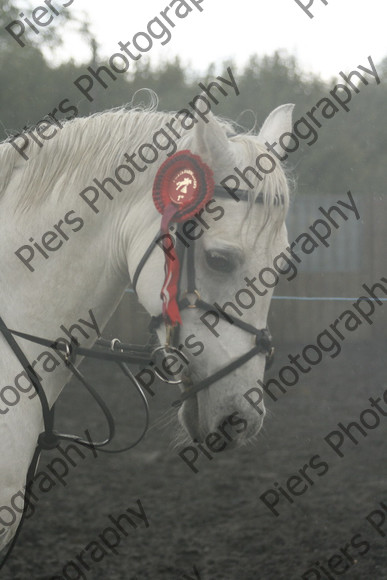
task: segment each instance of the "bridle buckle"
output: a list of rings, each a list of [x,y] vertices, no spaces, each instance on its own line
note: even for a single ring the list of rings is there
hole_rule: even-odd
[[[198,308],[197,307],[197,301],[201,299],[200,292],[196,289],[190,292],[187,289],[183,295],[183,299],[185,299],[188,301],[187,308],[192,309]]]
[[[110,349],[113,353],[116,349],[116,345],[120,345],[121,343],[120,339],[116,338],[114,338],[111,340]],[[119,352],[123,352],[123,349],[118,347]]]
[[[266,359],[265,370],[269,370],[272,365],[274,361],[275,347],[271,346],[271,347],[266,355]]]
[[[178,353],[177,357],[178,356],[183,359],[184,363],[188,366],[189,364],[189,360],[182,351],[175,347],[167,345],[156,347],[153,351],[151,357],[155,361],[157,353],[162,351],[171,354]],[[182,383],[184,379],[183,378],[175,380],[163,375],[160,371],[156,366],[152,365],[152,369],[156,376],[165,383],[178,385]]]

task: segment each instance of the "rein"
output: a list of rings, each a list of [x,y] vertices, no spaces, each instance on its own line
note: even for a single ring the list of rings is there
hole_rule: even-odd
[[[80,347],[76,339],[72,339],[71,343],[63,343],[59,341],[53,341],[33,335],[9,329],[0,316],[0,330],[26,372],[40,399],[43,414],[44,430],[39,436],[38,443],[41,449],[49,450],[55,448],[61,440],[70,440],[90,448],[99,448],[105,446],[113,439],[115,432],[113,417],[108,407],[94,388],[88,382],[83,375],[74,365],[76,355],[118,363],[122,371],[130,380],[142,398],[146,412],[146,427],[136,443],[122,449],[114,450],[100,449],[106,453],[120,453],[130,449],[141,441],[145,434],[149,423],[149,408],[144,391],[126,364],[151,360],[152,347],[147,345],[132,345],[122,344],[117,338],[110,341],[100,338],[96,341],[96,345],[102,347],[111,349],[102,352],[92,348]],[[82,383],[98,404],[107,419],[109,433],[107,439],[100,442],[86,441],[77,436],[57,433],[53,428],[53,412],[49,407],[46,395],[38,376],[16,341],[14,335],[34,343],[54,349],[74,376]],[[121,352],[115,352],[116,347]]]
[[[62,440],[71,441],[88,448],[93,449],[99,448],[100,452],[116,454],[130,450],[140,443],[144,437],[149,427],[149,407],[144,391],[126,364],[142,361],[148,362],[152,353],[152,347],[147,345],[128,345],[121,343],[117,338],[110,341],[100,338],[96,342],[97,346],[111,349],[103,352],[93,349],[80,347],[74,338],[71,343],[64,343],[9,329],[0,316],[0,329],[5,339],[24,369],[37,393],[42,407],[44,430],[39,435],[36,448],[27,473],[25,491],[24,505],[21,519],[15,534],[0,565],[0,572],[11,555],[21,532],[29,502],[33,480],[42,450],[53,450]],[[85,440],[78,436],[60,433],[54,430],[54,406],[50,409],[46,395],[38,376],[14,337],[14,335],[34,343],[54,349],[60,356],[73,375],[81,382],[99,406],[106,419],[108,427],[108,434],[106,439],[102,441]],[[115,425],[112,413],[104,401],[94,388],[74,365],[76,355],[116,362],[138,392],[143,402],[146,416],[144,428],[135,442],[121,449],[104,449],[103,447],[109,444],[115,435]],[[114,352],[117,347],[121,352]]]

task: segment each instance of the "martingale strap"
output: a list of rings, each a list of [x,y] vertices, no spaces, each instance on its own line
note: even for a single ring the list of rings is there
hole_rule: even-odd
[[[45,393],[39,378],[20,347],[13,336],[16,332],[11,331],[5,324],[2,318],[0,316],[0,329],[5,339],[26,372],[30,381],[34,387],[39,397],[41,403],[44,423],[45,427],[45,432],[49,434],[53,433],[53,419]]]
[[[74,339],[71,344],[54,341],[33,335],[9,329],[0,316],[0,330],[8,344],[24,369],[38,395],[42,410],[44,429],[40,434],[26,477],[25,496],[24,506],[19,525],[0,564],[0,571],[2,570],[13,552],[22,529],[32,492],[31,490],[40,455],[42,450],[51,450],[57,447],[61,440],[70,441],[92,449],[99,448],[100,452],[116,454],[130,450],[142,441],[149,427],[149,406],[144,392],[137,380],[127,366],[126,362],[137,362],[142,359],[149,361],[151,354],[151,347],[135,345],[122,345],[118,339],[110,341],[100,338],[97,343],[103,347],[110,347],[111,351],[107,352],[100,352],[80,347]],[[14,335],[32,342],[54,349],[59,354],[71,372],[85,387],[97,403],[104,415],[108,426],[108,437],[102,441],[85,440],[76,435],[62,434],[54,430],[54,406],[50,409],[46,395],[38,376],[14,337]],[[114,419],[109,409],[103,400],[78,369],[73,364],[76,354],[116,362],[138,392],[144,405],[145,413],[145,423],[142,431],[135,442],[121,449],[106,449],[103,447],[110,443],[115,434],[115,426]],[[126,352],[112,352],[118,342],[117,347]]]
[[[100,448],[100,452],[111,453],[119,453],[129,450],[138,444],[145,435],[149,424],[149,410],[146,397],[141,387],[126,363],[138,362],[141,358],[149,361],[151,354],[151,348],[133,345],[116,345],[120,350],[138,348],[137,353],[114,352],[115,345],[110,341],[99,339],[100,346],[110,345],[111,351],[99,352],[93,349],[80,347],[75,339],[71,344],[47,339],[33,335],[9,329],[0,316],[0,330],[17,358],[26,372],[38,395],[41,404],[44,424],[44,430],[39,436],[37,449],[53,450],[62,440],[69,440],[90,448]],[[39,378],[22,350],[16,341],[14,335],[34,343],[54,349],[59,355],[74,376],[80,381],[97,403],[106,419],[108,427],[108,437],[102,441],[85,440],[76,435],[61,434],[54,430],[54,418],[53,409],[50,410],[46,395]],[[124,448],[115,450],[101,448],[109,444],[115,435],[115,426],[114,419],[110,410],[102,398],[74,365],[76,355],[117,362],[123,372],[135,387],[143,402],[146,413],[146,424],[139,438],[132,444]]]
[[[27,374],[38,395],[42,410],[44,429],[39,435],[36,447],[26,476],[25,497],[23,511],[19,525],[0,564],[0,571],[2,570],[13,552],[22,529],[32,492],[31,490],[40,455],[42,450],[52,450],[57,447],[60,441],[70,441],[91,449],[99,448],[100,452],[116,454],[130,450],[140,443],[144,437],[149,427],[149,407],[144,391],[133,374],[127,366],[127,362],[137,362],[142,359],[149,361],[151,354],[150,347],[135,345],[123,345],[117,339],[110,341],[100,338],[98,342],[101,347],[110,347],[111,352],[99,352],[92,349],[80,347],[74,339],[71,344],[54,341],[33,335],[9,329],[0,316],[0,331]],[[38,376],[14,337],[14,335],[27,340],[53,349],[59,353],[64,352],[64,356],[59,354],[71,372],[85,387],[97,403],[106,419],[108,427],[108,434],[105,440],[99,441],[85,440],[76,435],[59,433],[54,429],[54,406],[50,409],[46,395]],[[145,413],[145,422],[142,431],[136,440],[128,446],[118,449],[105,449],[104,447],[110,443],[115,434],[115,425],[113,416],[105,402],[83,375],[73,364],[76,354],[116,362],[138,392],[144,405]],[[120,343],[118,347],[122,351],[127,350],[127,352],[113,352],[116,343]]]
[[[144,345],[124,344],[118,341],[117,345],[112,345],[112,341],[104,339],[100,337],[95,344],[108,350],[99,351],[93,348],[80,347],[76,339],[72,339],[71,343],[67,343],[56,341],[14,330],[8,329],[4,323],[0,321],[0,331],[4,330],[12,335],[19,337],[39,345],[54,349],[60,353],[64,353],[66,360],[72,360],[77,355],[111,362],[136,363],[149,361],[153,350],[152,345]]]

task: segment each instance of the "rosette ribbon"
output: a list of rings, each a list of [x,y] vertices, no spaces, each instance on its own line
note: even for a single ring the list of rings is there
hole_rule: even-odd
[[[162,214],[161,225],[161,235],[168,234],[171,223],[181,223],[193,217],[212,198],[214,190],[214,182],[212,170],[203,162],[199,156],[192,154],[188,149],[177,153],[167,159],[160,167],[155,178],[153,189],[153,200],[158,211]],[[162,311],[165,324],[170,327],[181,324],[181,320],[177,298],[180,274],[180,266],[178,257],[174,247],[165,256],[165,277],[160,296],[163,304]]]

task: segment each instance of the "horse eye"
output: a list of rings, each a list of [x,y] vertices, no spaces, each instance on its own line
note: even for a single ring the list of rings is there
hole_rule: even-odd
[[[228,256],[218,251],[211,250],[206,252],[206,261],[208,266],[212,269],[221,272],[230,272],[235,269],[235,264],[233,260]]]

